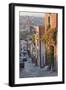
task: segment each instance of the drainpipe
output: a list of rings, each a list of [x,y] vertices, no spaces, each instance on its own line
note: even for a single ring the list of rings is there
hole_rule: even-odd
[[[40,67],[43,67],[41,65],[41,32],[39,28],[39,38],[40,40],[39,40],[40,52]]]

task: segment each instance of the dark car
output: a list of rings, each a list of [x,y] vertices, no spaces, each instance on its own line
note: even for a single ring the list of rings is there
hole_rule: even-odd
[[[23,67],[24,69],[24,62],[27,61],[27,57],[28,55],[27,50],[21,49],[20,54],[20,67]]]

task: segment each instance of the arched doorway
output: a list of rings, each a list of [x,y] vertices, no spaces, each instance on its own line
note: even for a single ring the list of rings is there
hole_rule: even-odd
[[[54,46],[50,46],[50,53],[49,57],[50,63],[50,69],[53,70],[54,68]]]

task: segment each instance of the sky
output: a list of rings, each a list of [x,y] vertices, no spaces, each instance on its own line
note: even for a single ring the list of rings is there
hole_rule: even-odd
[[[39,13],[35,12],[22,12],[22,11],[18,14],[21,16],[31,16],[40,17],[44,17],[44,13],[37,12]]]

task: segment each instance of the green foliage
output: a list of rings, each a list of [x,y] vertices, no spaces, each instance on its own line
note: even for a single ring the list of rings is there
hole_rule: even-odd
[[[35,34],[33,34],[32,37],[32,42],[35,43]]]
[[[57,40],[56,41],[57,34],[57,30],[55,29],[50,29],[42,36],[42,40],[47,44],[50,45],[52,42],[52,44],[56,44]]]

